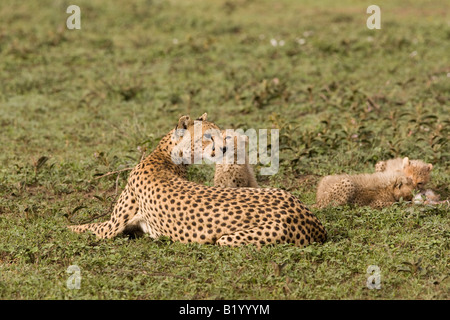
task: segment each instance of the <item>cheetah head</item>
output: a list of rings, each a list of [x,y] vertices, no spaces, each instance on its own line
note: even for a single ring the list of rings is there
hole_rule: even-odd
[[[413,196],[413,191],[415,187],[413,181],[410,177],[407,177],[402,175],[398,177],[397,177],[393,187],[393,191],[394,197],[396,201],[400,200],[400,198],[403,198],[403,200],[408,201],[412,200]]]
[[[194,121],[189,115],[185,115],[180,118],[174,130],[171,131],[169,142],[170,146],[168,149],[171,155],[172,161],[177,164],[200,164],[205,159],[214,158],[216,153],[216,142],[220,142],[221,133],[220,128],[212,122],[207,121],[207,114],[205,113]]]
[[[425,185],[430,179],[431,171],[434,165],[425,163],[419,160],[410,160],[406,156],[403,160],[403,171],[406,176],[411,178],[414,186],[420,190],[424,189]]]

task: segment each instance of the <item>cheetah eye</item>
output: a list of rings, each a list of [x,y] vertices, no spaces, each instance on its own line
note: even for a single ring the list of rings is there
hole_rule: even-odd
[[[230,136],[226,136],[225,139],[228,140],[226,139],[231,139],[233,137]]]
[[[205,139],[209,139],[207,140],[211,139],[211,134],[207,133],[204,134]]]

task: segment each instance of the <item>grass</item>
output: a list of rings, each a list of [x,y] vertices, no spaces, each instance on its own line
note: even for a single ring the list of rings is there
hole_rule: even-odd
[[[344,207],[315,211],[329,232],[328,242],[299,249],[291,246],[226,248],[176,243],[166,239],[153,240],[149,238],[98,240],[90,234],[74,235],[65,228],[68,224],[105,220],[126,182],[127,172],[99,178],[103,173],[135,166],[175,124],[180,114],[207,115],[222,128],[279,128],[281,132],[281,170],[273,177],[257,176],[262,186],[287,189],[308,204],[314,203],[315,189],[320,176],[341,172],[373,172],[376,161],[404,155],[434,164],[430,187],[447,200],[450,193],[449,111],[450,91],[450,6],[446,1],[380,1],[382,30],[368,30],[365,1],[260,1],[240,0],[216,1],[77,1],[82,16],[81,30],[66,30],[68,1],[3,1],[0,8],[0,299],[449,299],[449,209],[447,205],[428,206],[403,203],[381,210]],[[213,167],[196,165],[189,170],[190,180],[212,185]],[[366,285],[368,266],[377,264],[381,271],[381,290],[369,290]],[[81,271],[81,288],[75,291],[66,287],[69,265],[78,265]]]

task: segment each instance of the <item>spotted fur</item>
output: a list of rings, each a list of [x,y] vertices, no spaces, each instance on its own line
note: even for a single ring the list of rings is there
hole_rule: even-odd
[[[397,158],[378,162],[375,166],[375,172],[403,172],[404,175],[411,178],[413,182],[414,187],[420,190],[424,190],[425,185],[429,182],[433,166],[432,164],[428,164],[420,160],[411,160],[407,157],[403,158]]]
[[[402,198],[408,201],[412,199],[412,192],[414,189],[412,179],[403,175],[402,173],[382,172],[378,173],[370,174],[346,175],[348,174],[327,176],[320,180],[317,191],[315,207],[321,208],[329,206],[338,206],[346,204],[364,206],[370,206],[376,208],[380,208],[388,206],[398,201]]]
[[[228,164],[226,163],[217,163],[216,165],[214,179],[214,186],[219,187],[233,187],[231,188],[245,187],[258,188],[258,184],[256,180],[252,166],[249,163],[249,158],[245,148],[248,146],[248,137],[239,133],[229,134],[224,130],[222,134],[223,142],[223,146],[220,150],[225,154],[229,151],[233,157],[233,163]],[[243,144],[245,156],[244,163],[238,163],[238,147],[240,147],[240,140]],[[227,145],[231,146],[232,150],[227,150]],[[233,139],[232,143],[227,143],[227,141]],[[223,160],[225,161],[225,156]]]
[[[171,157],[172,150],[183,142],[172,140],[174,129],[160,141],[154,151],[137,165],[130,174],[127,185],[123,191],[112,213],[109,221],[68,227],[75,232],[92,231],[98,238],[112,238],[129,229],[138,229],[154,238],[161,236],[168,236],[173,240],[185,243],[192,242],[233,246],[252,244],[258,246],[268,244],[291,243],[297,246],[304,246],[314,242],[324,242],[326,238],[326,230],[317,218],[295,197],[286,191],[278,189],[240,188],[222,188],[205,186],[186,180],[186,164],[176,164]],[[193,121],[187,116],[181,117],[176,128],[184,128],[193,135]],[[206,113],[200,119],[203,135],[207,129],[219,129],[216,125],[206,120]],[[205,141],[201,136],[203,152],[211,149],[211,141]],[[194,154],[194,141],[192,141],[191,154]]]

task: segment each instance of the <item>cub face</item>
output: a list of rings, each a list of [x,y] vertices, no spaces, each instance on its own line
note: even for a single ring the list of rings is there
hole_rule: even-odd
[[[413,181],[410,177],[403,176],[399,176],[396,180],[393,187],[393,192],[395,200],[397,201],[401,198],[406,201],[411,201],[413,197],[413,193],[412,193],[415,188]]]
[[[427,182],[429,182],[433,165],[425,163],[419,160],[409,160],[406,156],[403,160],[403,171],[406,176],[411,178],[413,183],[414,187],[420,189],[418,190],[423,190]]]
[[[224,159],[222,163],[227,164],[244,164],[248,162],[247,159],[246,151],[248,144],[248,136],[245,135],[233,130],[222,130],[222,141],[223,145],[220,149],[224,155]]]

